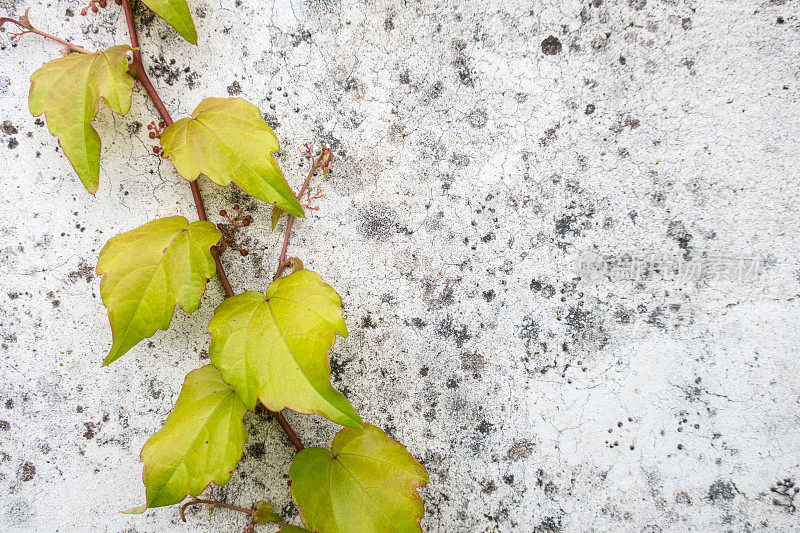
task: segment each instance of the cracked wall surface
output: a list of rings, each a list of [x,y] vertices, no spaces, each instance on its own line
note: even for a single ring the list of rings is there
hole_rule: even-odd
[[[189,0],[199,34],[199,47],[188,45],[162,21],[140,8],[144,61],[173,117],[187,116],[205,96],[242,96],[258,106],[282,143],[279,163],[294,188],[308,171],[300,152],[303,142],[327,142],[337,157],[319,208],[295,225],[290,250],[341,293],[350,337],[338,340],[331,356],[333,381],[364,417],[406,445],[430,472],[431,483],[420,491],[425,501],[424,531],[785,531],[800,528],[793,482],[800,482],[800,280],[797,206],[800,201],[800,10],[795,0],[545,0],[538,2],[404,2]],[[0,56],[2,187],[0,193],[0,520],[5,531],[241,531],[246,521],[230,512],[189,511],[185,526],[170,507],[131,517],[118,513],[144,501],[138,452],[171,411],[186,373],[208,362],[207,322],[224,293],[214,279],[195,314],[177,311],[169,332],[159,332],[106,369],[99,367],[112,339],[93,270],[106,239],[155,218],[175,214],[195,217],[189,188],[169,163],[154,154],[146,125],[158,117],[143,91],[136,87],[131,113],[121,118],[103,107],[95,124],[103,140],[100,189],[94,198],[84,190],[44,123],[27,113],[28,76],[44,62],[58,56],[59,45],[29,35],[15,46],[1,33]],[[273,419],[251,413],[243,460],[221,496],[238,505],[265,498],[298,524],[285,478],[293,451]],[[222,257],[236,291],[264,290],[274,273],[282,235],[269,229],[271,208],[231,187],[219,188],[203,177],[201,187],[211,214],[238,203],[255,221],[236,238],[251,254]],[[116,6],[82,18],[78,1],[0,0],[3,14],[21,15],[27,6],[36,25],[92,49],[128,42],[123,16]],[[306,444],[328,446],[337,428],[322,418],[286,413]]]

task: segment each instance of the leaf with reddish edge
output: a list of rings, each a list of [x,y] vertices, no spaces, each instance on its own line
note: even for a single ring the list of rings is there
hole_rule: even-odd
[[[164,155],[169,157],[180,175],[188,181],[194,181],[202,172],[218,185],[226,186],[233,182],[250,195],[277,206],[298,217],[304,217],[303,210],[284,177],[272,154],[280,149],[276,136],[266,123],[258,108],[241,98],[207,98],[198,105],[191,116],[179,120],[165,129],[161,137]]]
[[[146,504],[126,512],[133,515],[149,508],[166,506],[181,502],[188,494],[195,497],[201,494],[211,482],[218,486],[223,486],[230,480],[236,465],[243,453],[243,445],[249,436],[241,419],[247,410],[235,393],[222,379],[218,370],[209,364],[188,373],[174,408],[161,429],[146,442],[141,453],[141,458],[144,463],[143,478],[146,489]]]
[[[292,496],[299,507],[302,521],[309,529],[323,533],[341,533],[353,531],[368,531],[376,533],[408,533],[421,532],[420,520],[424,513],[424,505],[415,488],[426,485],[429,479],[426,471],[402,445],[387,436],[377,427],[366,423],[361,429],[344,428],[335,437],[330,451],[323,448],[306,448],[296,455],[289,470]]]
[[[152,336],[158,329],[167,330],[177,303],[187,312],[194,312],[198,307],[208,279],[216,274],[215,264],[209,249],[221,238],[221,232],[208,221],[188,222],[184,216],[173,216],[159,219],[110,239],[100,253],[96,271],[102,277],[100,288],[103,304],[107,307],[113,336],[113,344],[103,364],[107,365],[116,360],[143,339]]]
[[[101,141],[97,132],[91,125],[99,110],[99,98],[103,98],[111,110],[120,115],[126,114],[130,109],[134,80],[128,73],[127,53],[131,47],[122,45],[111,47],[104,51],[91,54],[72,54],[46,63],[31,76],[31,85],[29,97],[29,109],[33,116],[45,115],[49,131],[58,138],[63,151],[87,190],[93,194],[98,190]]]
[[[266,294],[250,291],[231,297],[218,306],[209,324],[212,337],[210,352],[212,363],[221,370],[223,379],[233,387],[248,408],[254,408],[259,400],[270,410],[279,411],[286,407],[302,413],[317,413],[337,423],[358,428],[364,423],[346,398],[331,386],[328,352],[333,346],[336,333],[346,338],[347,329],[342,316],[340,296],[328,285],[322,282],[320,274],[307,270],[298,270],[290,275],[277,279],[268,287]]]

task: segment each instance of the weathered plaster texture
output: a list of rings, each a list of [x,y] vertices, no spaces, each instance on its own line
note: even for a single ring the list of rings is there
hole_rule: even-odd
[[[307,141],[330,143],[338,157],[319,210],[296,225],[290,249],[342,293],[350,335],[332,351],[333,380],[365,417],[405,443],[430,471],[432,483],[424,489],[426,531],[781,531],[800,528],[800,498],[776,483],[787,478],[800,483],[800,240],[800,11],[795,0],[589,0],[525,2],[404,2],[189,0],[201,40],[198,48],[184,42],[159,19],[143,15],[143,49],[156,85],[176,118],[188,114],[203,97],[239,95],[260,106],[282,143],[281,166],[294,187],[306,173],[299,149]],[[106,239],[162,215],[195,215],[188,188],[169,163],[154,156],[145,125],[157,116],[138,87],[130,115],[120,118],[103,109],[96,124],[104,140],[101,185],[95,198],[85,192],[47,129],[27,112],[28,77],[41,63],[58,55],[58,45],[33,37],[14,47],[2,33],[0,57],[2,185],[0,192],[0,522],[4,531],[240,531],[245,521],[232,513],[191,512],[185,526],[172,508],[129,517],[118,512],[144,501],[138,450],[169,413],[187,371],[208,362],[206,325],[223,292],[213,280],[198,313],[177,312],[170,332],[160,332],[106,369],[100,366],[111,335],[92,268]],[[266,498],[297,521],[284,478],[293,453],[275,422],[261,414],[245,418],[252,437],[224,498],[239,505]],[[210,213],[239,202],[257,221],[238,238],[251,255],[223,257],[236,290],[264,290],[274,271],[281,234],[269,231],[270,208],[202,179]],[[97,16],[81,17],[77,0],[1,0],[2,12],[20,15],[27,6],[40,27],[95,49],[127,41],[124,22],[116,5]],[[615,272],[592,280],[577,271],[575,262],[587,250],[621,261],[624,254],[670,256],[686,265],[718,256],[762,258],[756,274],[737,278],[647,270],[637,281]],[[287,414],[307,444],[328,445],[337,428],[324,419]]]

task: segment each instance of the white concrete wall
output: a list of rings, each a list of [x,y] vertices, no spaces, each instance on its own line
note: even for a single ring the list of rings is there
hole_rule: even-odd
[[[158,18],[142,25],[143,51],[157,87],[175,117],[186,115],[206,96],[241,95],[262,108],[282,143],[281,166],[294,187],[306,173],[299,151],[303,142],[329,142],[338,157],[319,210],[296,224],[290,250],[341,292],[351,335],[332,350],[333,382],[365,417],[407,445],[432,474],[425,498],[425,531],[777,531],[799,526],[789,498],[772,492],[784,477],[800,483],[800,284],[798,222],[800,158],[800,21],[797,1],[606,0],[518,2],[189,1],[201,37],[198,48],[184,42]],[[208,361],[206,325],[223,292],[213,280],[198,313],[177,312],[170,331],[158,333],[108,368],[99,367],[111,337],[93,268],[106,239],[162,215],[195,215],[188,186],[167,162],[153,155],[146,127],[156,112],[138,88],[130,115],[118,118],[104,108],[97,123],[104,144],[100,188],[95,198],[85,192],[51,134],[27,112],[28,75],[57,54],[60,46],[31,36],[14,47],[0,33],[0,154],[0,522],[5,531],[241,531],[245,520],[231,513],[190,512],[188,525],[179,524],[176,509],[157,509],[136,517],[117,513],[144,501],[138,450],[169,413],[186,373]],[[236,475],[222,493],[231,504],[269,499],[291,519],[298,520],[284,478],[293,453],[274,421],[254,414],[246,419],[251,437]],[[200,180],[211,214],[239,202],[256,220],[240,237],[250,256],[224,255],[235,290],[264,290],[274,272],[281,236],[269,231],[270,209],[231,189]],[[94,49],[127,42],[122,12],[114,5],[98,16],[79,17],[79,1],[0,0],[3,13],[21,15],[27,6],[39,27]],[[648,271],[637,280],[619,268],[595,280],[576,271],[577,259],[590,250],[618,263],[627,254],[671,258],[660,272]],[[306,443],[328,445],[337,428],[324,419],[287,414]],[[759,259],[756,275],[716,278],[711,271],[685,273],[687,266],[719,267],[719,257]]]

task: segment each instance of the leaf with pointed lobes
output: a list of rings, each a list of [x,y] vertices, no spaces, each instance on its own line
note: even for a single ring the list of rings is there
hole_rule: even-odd
[[[100,253],[96,271],[102,277],[100,288],[103,303],[107,308],[113,336],[112,346],[103,363],[107,365],[116,360],[143,339],[152,336],[158,329],[167,330],[177,303],[189,314],[197,309],[208,279],[216,274],[215,264],[209,249],[221,238],[221,232],[208,221],[188,222],[184,216],[172,216],[149,222],[140,227],[110,239]]]
[[[90,54],[74,53],[46,63],[31,76],[31,86],[29,96],[29,109],[33,116],[45,115],[49,131],[58,138],[63,151],[86,189],[94,195],[99,185],[99,172],[101,141],[97,132],[91,125],[99,110],[99,100],[101,96],[113,112],[124,116],[130,109],[134,80],[128,73],[127,52],[131,50],[129,46],[114,46],[104,51]]]
[[[146,503],[140,507],[129,510],[128,514],[138,514],[146,509],[171,505],[180,502],[188,495],[195,497],[201,494],[211,482],[218,486],[224,486],[230,480],[236,465],[243,453],[243,445],[249,436],[241,419],[247,410],[235,393],[222,379],[218,370],[211,365],[206,365],[188,373],[174,408],[161,429],[146,442],[141,453],[141,458],[144,463],[143,478],[146,489]]]
[[[165,156],[169,156],[179,174],[188,181],[194,181],[202,173],[221,186],[226,186],[232,181],[250,195],[277,206],[296,216],[304,217],[303,210],[286,181],[272,154],[280,149],[278,141],[270,127],[266,123],[257,107],[240,98],[207,98],[200,103],[191,116],[182,119],[167,127],[162,134],[161,141]]]
[[[271,283],[265,294],[249,291],[227,299],[218,306],[209,324],[212,337],[210,352],[212,363],[221,370],[223,377],[237,392],[246,406],[253,410],[259,400],[270,410],[279,411],[286,407],[302,413],[317,413],[336,423],[358,428],[364,423],[346,398],[331,386],[328,352],[333,346],[336,333],[346,338],[347,329],[342,316],[340,296],[315,273],[309,270],[299,270]]]
[[[429,479],[426,471],[402,445],[387,436],[377,427],[366,423],[361,429],[344,428],[335,437],[330,451],[323,448],[306,448],[296,455],[289,470],[292,497],[299,507],[302,521],[309,529],[323,533],[342,533],[354,531],[367,531],[377,533],[412,533],[421,532],[420,520],[424,513],[424,506],[416,488],[427,484]]]
[[[197,44],[197,35],[195,26],[190,13],[186,0],[142,0],[144,4],[162,18],[183,36],[186,40],[192,44]]]

